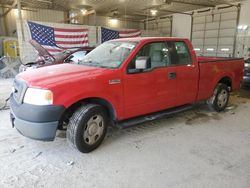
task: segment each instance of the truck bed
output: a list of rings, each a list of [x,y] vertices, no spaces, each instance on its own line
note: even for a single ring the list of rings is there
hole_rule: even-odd
[[[199,63],[213,62],[224,61],[229,61],[242,60],[242,58],[238,58],[224,57],[210,57],[202,56],[198,56],[197,58]]]
[[[211,57],[197,57],[199,65],[200,72],[199,89],[197,100],[204,100],[212,96],[216,85],[220,80],[222,75],[224,75],[231,80],[232,84],[231,90],[236,90],[240,88],[240,84],[243,76],[243,72],[242,68],[244,64],[244,60],[241,58],[233,58]]]

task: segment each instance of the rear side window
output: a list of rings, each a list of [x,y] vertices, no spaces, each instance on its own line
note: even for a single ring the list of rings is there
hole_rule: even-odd
[[[170,52],[171,65],[181,65],[192,64],[191,56],[190,55],[189,50],[185,43],[180,41],[180,42],[169,41],[168,43],[167,41],[168,48],[169,54]]]

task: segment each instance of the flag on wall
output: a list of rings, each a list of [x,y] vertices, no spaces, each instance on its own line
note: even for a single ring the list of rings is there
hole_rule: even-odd
[[[118,31],[105,28],[101,27],[101,31],[102,43],[109,40],[120,38],[138,37],[142,36],[141,35],[141,31],[136,29],[123,31]]]
[[[46,49],[46,50],[53,55],[66,49],[72,48],[76,48],[88,46],[88,29],[80,28],[73,28],[69,29],[65,28],[58,28],[47,26],[32,22],[28,22],[28,25],[32,39],[36,41]]]

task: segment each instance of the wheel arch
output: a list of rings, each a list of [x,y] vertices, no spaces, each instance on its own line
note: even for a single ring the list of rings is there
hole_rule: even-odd
[[[230,92],[232,89],[232,81],[231,77],[227,76],[222,77],[218,82],[219,83],[220,83],[224,84],[228,86]]]
[[[75,111],[77,109],[81,106],[87,103],[89,103],[98,104],[102,106],[107,110],[108,114],[108,116],[112,119],[110,120],[116,121],[117,117],[117,115],[115,109],[111,103],[105,99],[98,97],[90,97],[92,98],[88,98],[82,99],[72,104],[68,107],[67,108],[64,112],[60,121],[59,127],[61,127],[63,122],[67,121],[72,115]]]

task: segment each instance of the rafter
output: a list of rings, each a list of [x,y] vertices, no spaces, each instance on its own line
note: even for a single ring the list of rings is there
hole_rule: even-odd
[[[17,6],[17,0],[14,0],[12,4],[4,13],[0,15],[0,17],[3,17],[7,15],[11,10]]]

